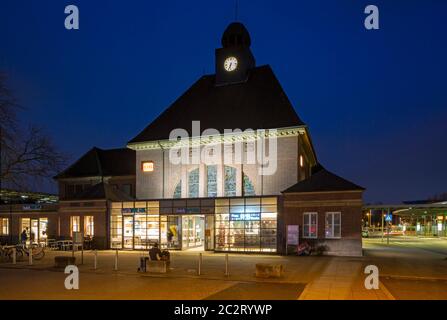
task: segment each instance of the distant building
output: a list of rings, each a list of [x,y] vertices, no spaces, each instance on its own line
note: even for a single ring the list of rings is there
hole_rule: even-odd
[[[101,248],[146,249],[156,241],[164,248],[186,250],[190,249],[235,252],[285,253],[288,225],[299,225],[299,240],[326,246],[329,254],[361,255],[361,210],[363,189],[327,171],[319,165],[308,128],[297,115],[270,66],[256,66],[255,59],[250,49],[251,39],[245,27],[239,23],[231,23],[222,35],[222,46],[215,51],[216,68],[214,74],[202,76],[166,110],[129,142],[126,149],[104,150],[93,148],[57,177],[60,199],[58,211],[57,232],[50,236],[57,238],[70,238],[73,231],[80,231],[95,238],[96,245]],[[235,130],[230,134],[225,134],[227,129]]]

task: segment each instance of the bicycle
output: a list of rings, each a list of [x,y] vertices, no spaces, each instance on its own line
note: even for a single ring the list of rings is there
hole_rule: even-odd
[[[21,245],[8,246],[4,246],[0,248],[0,257],[4,260],[6,259],[10,261],[13,260],[13,256],[14,248],[16,249],[16,260],[22,260],[25,256],[29,257],[30,252],[30,248],[25,248],[24,245],[19,244]],[[32,244],[31,247],[31,252],[33,259],[38,260],[44,259],[45,253],[44,247],[42,247],[37,244]]]
[[[16,246],[16,252],[22,256],[20,257],[24,257],[25,255],[29,257],[30,251],[31,250],[32,258],[36,260],[40,260],[44,258],[45,254],[45,247],[39,245],[35,243],[31,245],[31,249],[27,248],[21,245]]]

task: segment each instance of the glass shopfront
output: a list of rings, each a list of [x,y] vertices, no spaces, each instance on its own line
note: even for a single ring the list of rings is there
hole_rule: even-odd
[[[247,198],[189,199],[112,203],[110,219],[110,238],[111,248],[145,250],[156,242],[163,248],[178,250],[205,250],[247,252],[276,252],[277,240],[277,197],[249,197]]]
[[[269,198],[245,198],[216,199],[216,242],[215,251],[221,251],[261,252],[276,252],[277,230],[277,200],[274,196]]]
[[[27,237],[27,243],[38,243],[45,244],[48,236],[47,237],[48,218],[20,218],[20,232],[26,229]]]
[[[159,203],[156,201],[133,202],[112,203],[110,219],[110,247],[116,249],[148,249],[154,242],[159,242],[160,227]]]

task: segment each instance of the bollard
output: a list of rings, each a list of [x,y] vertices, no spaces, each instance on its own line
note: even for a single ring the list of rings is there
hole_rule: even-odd
[[[118,250],[116,249],[115,257],[115,261],[114,270],[117,271],[118,271]]]
[[[226,254],[225,257],[225,276],[229,276],[229,265],[228,254]]]
[[[29,251],[29,264],[30,266],[33,265],[32,251],[32,247],[30,247],[28,253]]]
[[[200,253],[199,256],[199,275],[201,275],[202,263],[202,253]]]
[[[97,270],[97,250],[94,250],[94,270]]]
[[[16,263],[16,249],[15,247],[12,249],[13,261],[14,266]]]

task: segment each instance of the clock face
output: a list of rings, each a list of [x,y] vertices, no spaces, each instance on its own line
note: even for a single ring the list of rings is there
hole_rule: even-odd
[[[237,68],[238,62],[238,60],[234,57],[228,57],[224,62],[224,66],[225,70],[229,72],[233,71]]]

